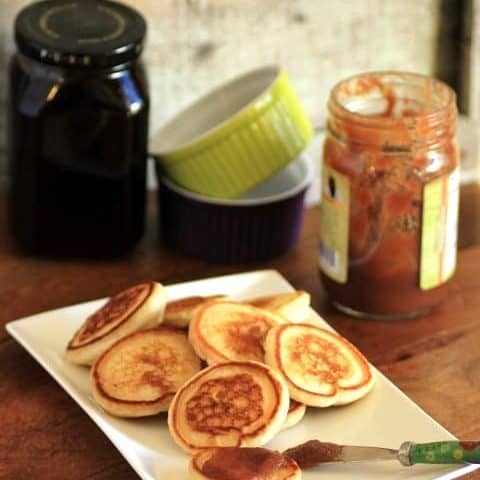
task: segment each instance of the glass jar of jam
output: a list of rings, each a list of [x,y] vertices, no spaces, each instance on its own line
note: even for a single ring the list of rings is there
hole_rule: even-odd
[[[415,316],[428,312],[445,298],[456,263],[459,179],[459,153],[455,135],[457,115],[455,94],[449,87],[434,78],[408,73],[382,72],[362,74],[342,81],[333,88],[328,103],[328,127],[324,145],[322,176],[322,200],[320,210],[320,237],[319,260],[323,284],[333,304],[344,312],[357,316],[385,319]]]
[[[9,216],[14,237],[23,248],[31,253],[52,256],[111,256],[127,252],[141,237],[144,229],[149,98],[145,74],[139,59],[146,31],[145,21],[139,13],[121,4],[105,0],[49,0],[32,4],[20,12],[15,21],[15,38],[18,50],[11,60],[9,73],[8,148],[10,181]]]

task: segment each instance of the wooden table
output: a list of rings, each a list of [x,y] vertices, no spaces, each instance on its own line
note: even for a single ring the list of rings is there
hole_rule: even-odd
[[[181,255],[160,247],[154,213],[150,212],[148,230],[141,244],[129,257],[115,261],[51,261],[26,257],[17,252],[5,228],[5,202],[0,200],[0,324],[42,311],[109,295],[133,284],[148,279],[156,279],[166,284],[241,271],[268,268],[277,269],[294,287],[311,292],[314,308],[330,322],[332,326],[358,346],[370,360],[377,367],[427,412],[459,438],[480,440],[480,245],[480,190],[475,184],[462,188],[459,259],[457,272],[448,301],[428,317],[397,322],[383,322],[352,319],[333,310],[326,302],[318,276],[316,262],[317,232],[317,210],[307,210],[300,241],[288,254],[271,262],[253,265],[213,266]],[[76,404],[26,352],[1,329],[0,338],[0,479],[116,480],[137,478],[132,469],[97,427]],[[463,478],[480,478],[480,474],[474,473]]]

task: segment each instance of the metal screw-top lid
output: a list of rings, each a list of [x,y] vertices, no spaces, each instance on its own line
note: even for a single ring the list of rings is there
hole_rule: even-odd
[[[45,0],[31,5],[23,9],[16,18],[15,27],[15,37],[19,50],[25,55],[49,64],[80,67],[110,67],[134,60],[141,52],[146,31],[145,19],[136,11],[122,4],[106,0]]]

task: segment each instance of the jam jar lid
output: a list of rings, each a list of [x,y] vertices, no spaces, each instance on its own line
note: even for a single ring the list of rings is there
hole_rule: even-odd
[[[15,39],[20,52],[27,56],[48,64],[78,67],[111,67],[136,59],[141,52],[146,31],[146,23],[141,14],[131,8],[119,3],[107,0],[44,0],[26,7],[18,15],[15,22]]]

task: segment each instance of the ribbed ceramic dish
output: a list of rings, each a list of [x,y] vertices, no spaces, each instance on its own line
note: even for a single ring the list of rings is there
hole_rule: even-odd
[[[312,126],[289,81],[286,73],[277,67],[264,67],[243,75],[216,89],[179,114],[152,137],[151,151],[161,166],[164,175],[183,188],[202,194],[219,198],[236,198],[266,180],[296,158],[309,142],[313,134]]]
[[[276,257],[286,252],[297,241],[303,216],[305,193],[311,181],[312,170],[307,156],[301,156],[276,175],[240,199],[230,200],[219,200],[192,193],[176,185],[165,177],[159,177],[159,204],[161,231],[165,244],[186,254],[213,263],[246,263],[265,260]]]

